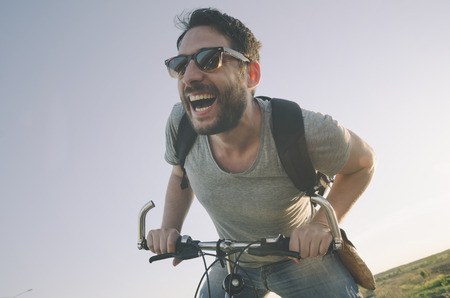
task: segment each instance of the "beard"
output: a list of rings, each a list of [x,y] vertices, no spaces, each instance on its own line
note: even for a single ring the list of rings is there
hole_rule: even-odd
[[[216,100],[214,109],[217,109],[217,115],[215,120],[207,126],[195,125],[192,120],[192,113],[190,107],[191,103],[187,97],[183,97],[182,100],[184,107],[189,117],[190,121],[196,132],[200,135],[212,135],[230,131],[238,125],[247,106],[247,91],[246,87],[240,85],[236,85],[233,87],[227,86],[221,93],[216,86],[200,85],[195,87],[189,88],[190,92],[197,91],[207,92],[216,95]]]

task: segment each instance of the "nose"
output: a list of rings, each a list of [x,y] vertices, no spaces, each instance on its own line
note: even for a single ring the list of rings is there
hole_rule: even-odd
[[[187,85],[191,85],[193,82],[197,82],[202,80],[204,75],[204,72],[200,70],[193,59],[191,59],[186,67],[184,75],[182,79],[182,82]]]

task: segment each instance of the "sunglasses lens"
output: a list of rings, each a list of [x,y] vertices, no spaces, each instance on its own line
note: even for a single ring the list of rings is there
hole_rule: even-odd
[[[188,57],[180,56],[173,58],[169,61],[167,67],[168,65],[169,72],[172,77],[177,78],[184,75],[185,70],[188,63]]]
[[[195,62],[198,68],[203,71],[212,71],[220,67],[221,63],[222,53],[221,48],[214,48],[210,49],[204,49],[200,51],[193,55],[181,55],[165,61],[169,72],[170,76],[174,78],[180,78],[184,76],[187,66],[191,58],[194,57]]]
[[[198,52],[196,56],[196,62],[199,68],[204,71],[211,71],[216,69],[220,66],[221,58],[221,52],[216,49],[205,49],[205,50]]]

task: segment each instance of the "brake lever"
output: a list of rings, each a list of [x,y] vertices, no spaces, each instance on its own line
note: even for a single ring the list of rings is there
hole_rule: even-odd
[[[171,258],[176,258],[180,259],[185,260],[196,258],[201,255],[201,251],[197,245],[200,241],[194,241],[188,236],[181,236],[177,239],[176,246],[176,253],[168,253],[157,255],[150,257],[149,261],[150,263],[161,260]]]
[[[301,256],[299,252],[280,250],[275,250],[269,249],[265,250],[261,248],[249,248],[248,251],[249,254],[262,257],[267,256],[283,256],[295,258],[297,259],[301,259]]]
[[[177,254],[173,253],[166,253],[164,254],[156,255],[149,258],[149,263],[150,263],[161,260],[171,258],[176,257],[175,255]]]

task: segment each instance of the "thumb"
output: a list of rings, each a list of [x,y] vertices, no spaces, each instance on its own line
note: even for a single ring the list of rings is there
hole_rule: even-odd
[[[301,260],[300,262],[300,259],[292,257],[287,257],[292,260],[293,260],[297,263],[300,264]]]
[[[181,263],[183,260],[182,259],[174,258],[173,261],[173,265],[174,267]]]

